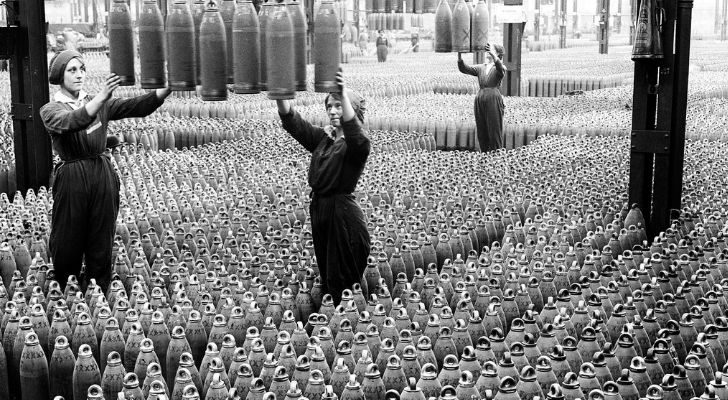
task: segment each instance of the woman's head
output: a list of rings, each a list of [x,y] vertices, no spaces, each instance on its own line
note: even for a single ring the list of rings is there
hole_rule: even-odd
[[[502,62],[504,54],[504,50],[503,46],[496,44],[492,44],[494,45],[491,45],[496,54]],[[487,63],[488,62],[493,62],[495,61],[491,53],[490,52],[486,52]]]
[[[496,44],[494,46],[495,51],[498,56],[499,59],[502,60],[504,56],[504,48],[502,45]]]
[[[332,126],[337,127],[341,125],[341,118],[343,113],[342,100],[342,95],[339,93],[330,93],[326,98],[324,103]],[[360,95],[353,91],[348,89],[345,89],[350,102],[357,118],[363,123],[364,121],[364,114],[366,110],[366,101]]]
[[[72,92],[80,91],[86,75],[85,64],[80,53],[73,50],[65,50],[55,55],[51,60],[49,66],[49,83],[58,85]]]

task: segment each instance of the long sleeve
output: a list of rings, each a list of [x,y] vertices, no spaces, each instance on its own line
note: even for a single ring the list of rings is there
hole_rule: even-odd
[[[464,74],[472,75],[477,77],[478,75],[478,68],[471,66],[466,65],[464,61],[460,58],[458,61],[458,67],[460,72]]]
[[[282,121],[282,127],[297,141],[310,152],[314,151],[325,134],[323,129],[314,126],[304,119],[292,107],[291,110],[287,115],[279,114]]]
[[[497,57],[496,57],[494,62],[496,70],[499,75],[500,79],[501,78],[505,75],[506,68],[502,61]]]
[[[342,123],[342,127],[344,131],[344,136],[347,146],[347,157],[352,157],[360,161],[368,158],[371,148],[370,140],[364,132],[356,117],[351,120]]]
[[[56,134],[64,134],[79,131],[88,127],[95,119],[88,114],[85,107],[81,107],[76,110],[69,110],[59,102],[51,102],[44,105],[40,110],[40,114],[45,127],[50,132]]]
[[[145,117],[154,112],[158,107],[162,105],[164,101],[159,99],[154,91],[144,95],[127,99],[115,98],[109,99],[107,103],[109,120],[117,120],[127,118],[138,118]]]

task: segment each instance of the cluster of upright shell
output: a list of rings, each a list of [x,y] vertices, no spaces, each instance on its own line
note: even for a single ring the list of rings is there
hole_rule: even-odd
[[[358,286],[346,291],[337,307],[322,293],[308,225],[305,153],[281,132],[163,154],[126,147],[113,155],[122,177],[121,212],[114,248],[114,280],[107,294],[92,284],[83,293],[73,278],[61,293],[45,251],[52,199],[47,191],[0,199],[2,226],[0,305],[5,309],[1,327],[0,381],[7,371],[10,384],[0,383],[0,397],[27,400],[62,395],[67,399],[114,399],[119,392],[132,399],[274,399],[384,399],[387,395],[410,399],[434,398],[563,399],[725,399],[728,275],[726,214],[720,209],[725,191],[709,184],[724,172],[723,147],[703,142],[688,143],[685,206],[682,218],[650,242],[644,234],[639,213],[623,204],[626,139],[545,137],[519,150],[486,154],[405,151],[373,152],[358,194],[372,234],[372,256],[363,278],[372,289],[367,297]]]
[[[109,132],[118,136],[125,146],[140,146],[147,150],[169,150],[190,148],[207,144],[246,138],[254,138],[273,133],[280,134],[279,122],[255,120],[221,120],[201,118],[180,118],[168,119],[148,118],[141,121],[133,121],[127,120],[115,122]],[[386,151],[398,149],[422,149],[434,151],[436,147],[436,140],[432,133],[413,131],[387,130],[371,127],[368,132],[372,147],[376,151],[381,150]]]
[[[294,0],[284,2],[266,1],[258,11],[251,0],[196,0],[191,8],[187,0],[174,0],[170,5],[165,22],[156,0],[145,0],[139,15],[139,53],[142,88],[163,88],[168,81],[171,90],[190,91],[201,85],[201,95],[204,100],[215,101],[228,99],[228,84],[232,84],[236,93],[249,94],[267,90],[270,99],[292,99],[297,91],[306,91],[306,52],[307,23],[302,4]],[[323,0],[316,16],[314,59],[316,66],[316,91],[335,91],[335,76],[340,60],[340,19],[330,0]],[[122,85],[135,85],[134,62],[134,39],[130,9],[125,0],[114,0],[109,17],[109,52],[111,71],[122,77]]]
[[[365,7],[367,14],[376,13],[382,13],[386,14],[395,13],[413,13],[418,14],[435,12],[436,4],[435,0],[406,0],[401,2],[397,0],[366,0]]]
[[[488,6],[481,0],[474,6],[471,2],[460,0],[454,3],[454,7],[446,0],[441,0],[437,8],[435,18],[435,52],[461,52],[484,51],[488,43],[489,19]]]

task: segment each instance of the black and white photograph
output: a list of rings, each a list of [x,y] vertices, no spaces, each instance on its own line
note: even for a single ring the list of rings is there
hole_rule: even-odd
[[[728,400],[728,0],[0,0],[0,400]]]

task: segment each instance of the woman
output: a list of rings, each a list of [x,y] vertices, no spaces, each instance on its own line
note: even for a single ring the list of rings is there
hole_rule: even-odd
[[[388,53],[389,43],[388,39],[384,35],[384,31],[379,29],[378,33],[379,35],[376,40],[376,45],[378,62],[386,62]]]
[[[367,31],[363,28],[360,34],[358,39],[360,51],[361,51],[363,55],[366,55],[368,51],[368,43],[369,37]]]
[[[502,96],[499,89],[506,70],[502,62],[504,51],[503,47],[499,45],[488,45],[486,49],[487,64],[467,66],[462,59],[461,53],[458,53],[458,67],[461,73],[472,75],[478,78],[480,89],[475,99],[474,108],[477,130],[477,134],[480,148],[482,152],[503,148],[503,125],[504,105]]]
[[[107,148],[107,131],[108,121],[131,117],[144,117],[156,110],[170,93],[168,88],[160,89],[139,97],[128,99],[111,98],[113,93],[120,83],[120,78],[114,74],[107,77],[103,89],[93,97],[82,90],[86,73],[85,66],[81,54],[73,50],[66,50],[55,55],[49,65],[49,83],[61,86],[52,101],[42,107],[40,112],[43,122],[51,137],[53,148],[62,161],[55,168],[51,233],[49,240],[49,248],[57,280],[63,289],[70,275],[77,275],[83,291],[92,278],[106,292],[111,279],[112,249],[119,204],[120,180],[113,168]],[[115,144],[115,137],[109,137],[109,144]]]
[[[317,127],[302,119],[287,100],[277,100],[277,106],[285,130],[307,150],[312,153],[308,174],[308,182],[312,190],[311,195],[310,213],[314,248],[324,293],[331,294],[336,305],[340,302],[343,289],[351,288],[354,283],[360,283],[366,297],[368,293],[366,283],[362,278],[370,248],[370,239],[364,215],[356,201],[353,193],[365,167],[370,150],[370,143],[361,126],[364,120],[365,102],[360,96],[344,88],[343,74],[339,71],[337,81],[340,91],[327,96],[325,102],[326,109],[331,125],[324,127]]]

